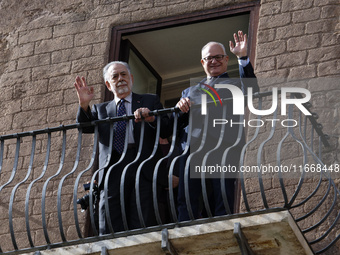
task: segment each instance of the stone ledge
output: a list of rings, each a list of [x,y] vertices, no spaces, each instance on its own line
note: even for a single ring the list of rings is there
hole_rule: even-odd
[[[168,230],[169,239],[178,254],[241,254],[237,241],[233,233],[235,223],[240,223],[242,231],[247,239],[251,249],[257,254],[265,255],[274,254],[291,254],[289,255],[313,254],[313,253],[294,220],[288,211],[282,211],[278,212],[263,213],[255,215],[218,221],[183,227],[178,227]],[[147,255],[152,254],[165,254],[161,247],[162,235],[161,231],[129,236],[89,243],[41,251],[42,255],[60,254],[65,255],[78,255],[85,254],[94,255],[101,254],[102,247],[106,247],[109,254],[143,254]],[[32,255],[35,253],[28,253]]]

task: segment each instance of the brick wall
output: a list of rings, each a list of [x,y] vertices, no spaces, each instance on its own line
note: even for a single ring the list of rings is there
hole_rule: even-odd
[[[107,63],[111,29],[115,26],[226,6],[250,1],[225,0],[221,1],[208,0],[190,1],[184,0],[168,1],[164,0],[118,1],[82,1],[78,0],[60,1],[42,4],[36,0],[24,0],[19,2],[1,1],[0,8],[0,79],[1,96],[0,135],[74,123],[77,109],[77,99],[73,84],[76,75],[86,76],[88,84],[95,87],[95,102],[103,101],[104,89],[101,73],[103,66]],[[261,5],[258,29],[255,65],[256,75],[261,78],[280,77],[298,77],[309,78],[335,76],[339,74],[339,0],[262,0]],[[339,88],[335,86],[330,88],[315,87],[315,107],[325,128],[327,134],[339,135],[339,99],[334,95],[339,94]],[[54,162],[57,169],[60,156],[57,152],[61,144],[56,144]],[[0,233],[9,243],[8,228],[2,226]],[[45,146],[41,141],[39,145],[41,162],[46,151]],[[26,166],[29,157],[29,153],[22,156],[21,168]],[[32,206],[32,217],[39,218],[40,209]],[[53,222],[53,210],[48,210],[51,227],[57,229]],[[74,238],[75,234],[70,225],[67,238]],[[37,230],[35,238],[38,243],[43,234]],[[255,197],[259,192],[255,189],[249,191]],[[2,216],[7,214],[6,208],[0,208]],[[260,88],[264,90],[270,88],[269,84]],[[275,197],[275,187],[269,185]],[[23,199],[18,196],[17,201],[23,203]],[[22,221],[22,215],[18,213],[17,218]],[[69,152],[71,154],[76,145],[72,146]],[[38,194],[42,190],[33,190]],[[22,233],[22,242],[26,242]],[[15,157],[9,153],[7,157]],[[247,164],[252,164],[251,159]],[[59,183],[55,182],[52,187]]]

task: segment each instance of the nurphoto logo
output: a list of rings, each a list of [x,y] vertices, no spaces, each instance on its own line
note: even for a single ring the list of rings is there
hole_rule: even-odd
[[[294,105],[299,108],[304,115],[312,115],[306,108],[303,104],[308,102],[311,98],[311,94],[310,91],[304,88],[292,87],[281,87],[281,115],[286,115],[286,106],[290,104]],[[227,89],[231,92],[233,101],[233,115],[244,115],[244,95],[241,89],[234,85],[226,84],[216,84],[215,88]],[[270,109],[262,110],[255,109],[253,103],[253,97],[252,88],[248,86],[247,95],[247,104],[249,109],[252,114],[263,116],[272,114],[277,109],[278,105],[278,88],[274,87],[272,90],[272,105]],[[206,116],[207,110],[207,95],[202,93],[201,98],[202,103],[201,108],[201,114]],[[287,98],[287,93],[301,93],[305,94],[305,98]],[[222,105],[221,99],[215,89],[208,85],[204,84],[206,86],[217,96],[219,100],[221,105]],[[208,90],[201,88],[205,92],[210,95],[217,106],[216,100]]]

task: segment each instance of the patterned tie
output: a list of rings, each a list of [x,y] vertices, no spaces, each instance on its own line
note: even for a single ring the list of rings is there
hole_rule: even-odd
[[[118,153],[119,152],[121,154],[123,152],[125,139],[126,129],[126,121],[118,121],[116,127],[114,137],[114,147]],[[122,116],[126,114],[126,109],[124,104],[125,100],[123,99],[121,99],[119,108],[117,116]]]

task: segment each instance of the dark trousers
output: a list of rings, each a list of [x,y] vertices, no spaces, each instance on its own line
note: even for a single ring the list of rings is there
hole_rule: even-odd
[[[201,218],[206,216],[202,198],[202,192],[207,192],[210,210],[213,216],[227,215],[227,211],[224,203],[221,184],[221,178],[206,178],[207,190],[202,191],[201,178],[192,178],[190,175],[190,167],[189,170],[188,186],[190,205],[192,210],[193,216],[196,219]],[[190,217],[186,201],[185,190],[185,184],[184,173],[187,156],[182,158],[179,160],[180,176],[180,180],[178,190],[178,221],[185,221],[190,220]],[[234,213],[235,192],[236,174],[228,174],[227,172],[223,179],[222,179],[225,185],[227,200],[231,213]],[[235,166],[238,170],[240,155],[240,149],[237,148],[230,151],[227,156],[226,165]],[[215,158],[209,161],[211,165],[221,162],[221,155],[215,154]],[[215,161],[217,159],[220,161]]]
[[[124,197],[121,197],[121,193],[120,191],[123,171],[126,166],[136,158],[136,149],[129,149],[124,159],[120,164],[113,168],[110,173],[108,187],[108,191],[109,213],[112,226],[114,232],[118,232],[130,229],[134,229],[141,228],[142,226],[137,209],[135,184],[136,178],[136,172],[140,162],[137,162],[130,166],[127,170],[124,181]],[[153,207],[152,190],[152,183],[141,174],[139,181],[139,186],[142,216],[145,226],[151,226],[156,224]],[[110,233],[109,221],[106,214],[105,205],[105,193],[103,189],[100,191],[99,210],[99,232],[101,235]],[[118,161],[120,155],[114,150],[110,164],[111,165]],[[124,225],[122,210],[122,204],[123,200],[125,205],[125,213],[127,222],[127,226]],[[104,184],[100,186],[104,189]]]

